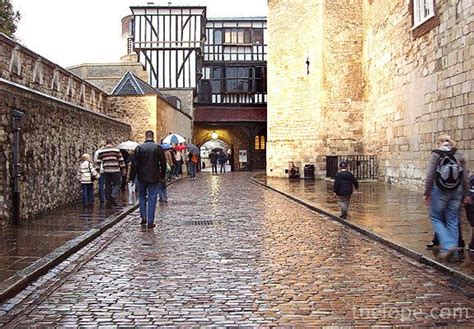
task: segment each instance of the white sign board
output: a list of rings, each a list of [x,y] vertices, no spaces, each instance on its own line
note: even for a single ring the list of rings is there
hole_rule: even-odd
[[[239,162],[243,162],[246,163],[247,161],[247,150],[239,150]]]

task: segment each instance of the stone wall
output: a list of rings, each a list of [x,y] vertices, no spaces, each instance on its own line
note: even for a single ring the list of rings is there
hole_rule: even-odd
[[[192,117],[188,114],[183,111],[180,111],[173,107],[158,96],[157,109],[157,117],[158,117],[156,129],[157,136],[157,140],[166,137],[170,133],[176,133],[186,138],[187,142],[191,142],[192,137],[193,127]]]
[[[102,91],[91,84],[81,79],[76,75],[28,49],[20,45],[6,36],[0,33],[0,77],[26,87],[32,89],[78,106],[94,111],[104,113],[105,109],[106,94]]]
[[[12,151],[11,114],[13,109],[17,109],[25,113],[22,126],[20,145],[20,162],[22,166],[22,176],[20,181],[21,207],[20,213],[22,219],[27,219],[39,213],[71,202],[80,198],[81,192],[80,184],[76,178],[76,171],[80,161],[81,154],[86,153],[92,154],[98,148],[103,145],[106,138],[111,137],[117,142],[129,139],[131,129],[129,125],[112,119],[106,116],[74,105],[23,87],[5,80],[0,80],[0,114],[1,118],[0,139],[0,156],[3,175],[0,184],[3,193],[0,199],[0,224],[5,224],[11,216],[11,189]]]
[[[267,175],[284,177],[290,161],[300,164],[300,172],[306,163],[315,163],[317,176],[325,176],[325,160],[327,155],[337,155],[352,154],[362,151],[363,128],[362,121],[363,105],[362,100],[363,94],[361,57],[362,45],[362,17],[361,0],[315,1],[302,3],[293,1],[275,1],[269,0],[270,10],[268,24],[269,28],[268,93],[268,110]]]
[[[473,2],[469,0],[443,0],[435,1],[440,23],[421,37],[415,38],[411,29],[412,21],[411,12],[407,1],[382,1],[364,2],[364,42],[363,61],[367,84],[366,88],[367,102],[364,115],[364,143],[367,152],[379,154],[385,180],[411,186],[422,186],[427,160],[439,134],[446,133],[458,141],[458,146],[467,156],[471,170],[474,168],[474,112],[473,108],[474,96],[472,88],[472,65],[474,53],[474,32],[472,25]]]
[[[438,19],[426,29],[412,29],[411,1],[387,0],[378,1],[364,0],[298,2],[281,0],[269,0],[268,125],[267,174],[273,176],[285,176],[284,170],[290,160],[300,161],[302,165],[309,160],[316,160],[318,176],[324,175],[324,156],[329,155],[356,154],[373,154],[379,157],[380,179],[417,188],[422,185],[426,168],[426,161],[439,133],[448,133],[458,141],[458,147],[468,156],[470,168],[474,167],[473,129],[474,123],[472,80],[472,60],[474,53],[472,22],[473,2],[468,0],[445,0],[435,1]],[[307,57],[310,63],[308,75],[304,63]]]
[[[181,102],[181,110],[185,113],[191,116],[193,116],[193,109],[194,93],[194,89],[188,88],[184,88],[180,89],[160,89],[159,92],[168,97],[169,96],[174,96],[179,98]]]
[[[138,96],[109,96],[107,104],[110,112],[115,117],[131,123],[132,127],[132,139],[139,142],[143,141],[146,130],[154,130],[157,141],[167,136],[169,132],[177,133],[189,139],[192,137],[192,120],[190,116],[178,110],[169,104],[158,95],[142,95]]]
[[[68,70],[102,90],[107,94],[111,94],[124,75],[128,72],[130,72],[146,82],[148,78],[146,71],[141,63],[133,62],[122,62],[118,63],[94,64],[83,64],[67,68]]]
[[[324,153],[323,147],[324,143],[323,100],[323,58],[322,53],[323,43],[322,4],[318,1],[304,2],[285,0],[269,0],[268,33],[268,74],[267,81],[268,85],[267,122],[268,127],[267,138],[267,175],[272,176],[284,176],[289,161],[313,162]],[[309,69],[311,73],[307,74],[307,58],[310,62]]]

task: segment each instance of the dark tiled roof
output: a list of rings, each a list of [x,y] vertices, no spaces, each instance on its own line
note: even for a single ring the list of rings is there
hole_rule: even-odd
[[[132,72],[127,72],[114,89],[112,95],[116,96],[119,95],[150,95],[154,94],[157,95],[161,95],[159,92],[147,83],[136,76]]]

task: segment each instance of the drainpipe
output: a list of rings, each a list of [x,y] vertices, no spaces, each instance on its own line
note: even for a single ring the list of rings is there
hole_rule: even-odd
[[[12,130],[13,132],[13,163],[12,172],[13,181],[12,216],[12,220],[13,224],[19,224],[20,220],[20,198],[19,183],[19,179],[21,175],[21,166],[19,162],[20,135],[21,127],[21,120],[25,115],[24,113],[18,110],[13,110]]]

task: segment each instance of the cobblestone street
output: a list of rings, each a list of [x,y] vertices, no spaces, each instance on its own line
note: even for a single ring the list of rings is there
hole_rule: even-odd
[[[250,181],[248,173],[232,173],[216,176],[201,174],[196,181],[186,179],[170,186],[168,192],[170,203],[157,209],[157,228],[150,230],[141,228],[137,212],[133,213],[93,242],[36,282],[17,297],[0,306],[0,325],[41,326],[153,325],[188,326],[194,325],[225,326],[233,325],[248,326],[395,325],[440,325],[473,326],[474,303],[469,297],[469,287],[455,285],[450,278],[431,268],[418,263],[349,229]]]

